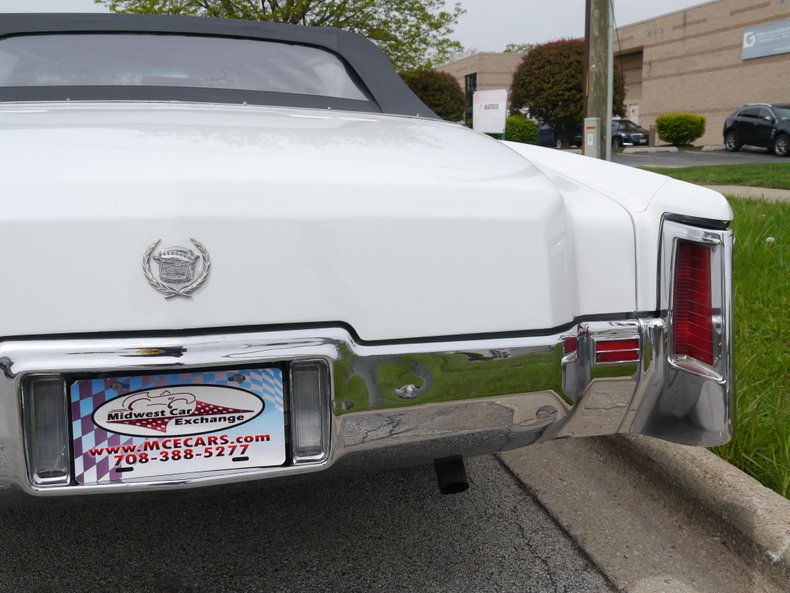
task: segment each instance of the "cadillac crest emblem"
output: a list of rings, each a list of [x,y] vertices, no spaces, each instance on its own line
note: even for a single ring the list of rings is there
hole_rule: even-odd
[[[191,298],[192,293],[204,283],[208,277],[211,265],[207,250],[202,244],[194,238],[189,238],[198,253],[189,248],[180,246],[172,246],[153,254],[162,239],[157,240],[148,247],[143,258],[143,272],[150,285],[164,295],[166,299],[178,296]],[[158,264],[158,279],[154,274],[151,263],[152,260]]]

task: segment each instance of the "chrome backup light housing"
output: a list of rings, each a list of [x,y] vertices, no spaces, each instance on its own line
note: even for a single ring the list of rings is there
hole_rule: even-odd
[[[70,483],[71,473],[70,437],[66,386],[62,377],[58,375],[30,375],[22,381],[21,397],[23,422],[25,429],[25,451],[29,478],[33,484],[41,487],[66,485]]]
[[[314,463],[324,461],[328,456],[330,445],[331,401],[330,372],[327,364],[323,361],[298,361],[289,365],[289,402],[291,429],[290,433],[292,441],[291,447],[294,464]]]

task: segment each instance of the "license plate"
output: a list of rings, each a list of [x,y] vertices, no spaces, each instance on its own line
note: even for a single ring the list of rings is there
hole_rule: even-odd
[[[120,376],[76,381],[70,386],[75,479],[80,484],[101,484],[171,476],[195,472],[277,466],[285,464],[285,420],[283,406],[283,376],[280,368],[265,368],[164,374],[144,376]]]

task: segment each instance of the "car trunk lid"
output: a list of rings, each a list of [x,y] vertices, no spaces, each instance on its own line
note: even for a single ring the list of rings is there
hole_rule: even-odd
[[[0,112],[0,158],[5,165],[0,216],[0,251],[4,252],[6,281],[0,301],[2,335],[168,330],[344,322],[366,341],[551,328],[570,322],[577,313],[572,232],[564,200],[551,183],[530,163],[493,140],[453,124],[402,117],[267,107],[123,103],[7,106]],[[164,296],[154,285],[172,285],[173,270],[162,269],[162,250],[182,246],[196,255],[193,281],[200,278],[208,260],[208,274],[189,296]],[[633,292],[614,287],[611,310],[622,311],[633,305]],[[618,286],[633,284],[633,260],[627,257],[619,267],[627,277]]]

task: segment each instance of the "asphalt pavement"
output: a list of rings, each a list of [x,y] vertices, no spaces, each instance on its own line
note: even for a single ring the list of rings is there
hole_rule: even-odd
[[[467,461],[471,487],[465,494],[439,496],[432,467],[409,468],[368,476],[311,482],[293,486],[226,494],[154,498],[147,502],[106,501],[0,511],[0,593],[136,592],[171,593],[267,592],[444,592],[607,593],[615,591],[587,557],[496,458],[489,456]]]
[[[640,167],[648,166],[657,167],[684,167],[718,165],[781,163],[790,164],[790,158],[776,156],[764,149],[752,149],[732,153],[723,150],[707,151],[691,151],[640,153],[616,153],[612,156],[614,162],[631,166]]]

